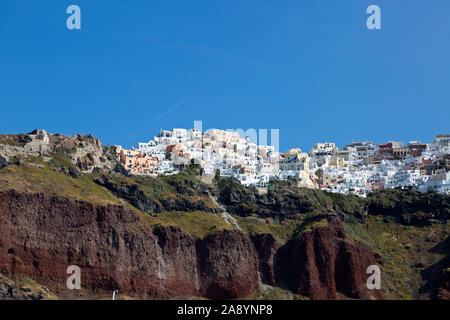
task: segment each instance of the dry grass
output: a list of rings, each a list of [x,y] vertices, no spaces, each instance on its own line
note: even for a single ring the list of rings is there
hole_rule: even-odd
[[[72,199],[82,200],[97,204],[124,204],[119,199],[114,196],[106,189],[96,184],[85,176],[81,176],[75,179],[61,173],[53,170],[45,164],[39,164],[44,167],[38,167],[30,165],[22,166],[10,165],[0,170],[0,191],[5,191],[13,189],[19,191],[31,193],[43,193],[65,197]]]
[[[168,226],[170,225],[177,226],[182,230],[193,237],[202,238],[215,233],[215,232],[226,229],[235,229],[225,222],[219,214],[207,212],[196,211],[194,212],[163,212],[153,216],[143,213],[141,216],[141,222],[145,225],[153,228],[157,226]]]

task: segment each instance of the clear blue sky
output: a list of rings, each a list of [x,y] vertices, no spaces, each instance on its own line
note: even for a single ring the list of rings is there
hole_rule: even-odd
[[[107,144],[137,145],[140,141],[147,141],[162,128],[193,127],[193,120],[202,120],[205,128],[279,128],[281,149],[297,146],[307,150],[318,141],[334,141],[341,146],[353,140],[371,139],[374,143],[389,140],[414,140],[431,141],[436,134],[450,132],[450,0],[370,0],[313,0],[272,1],[260,0],[113,1],[109,0],[0,0],[0,83],[1,133],[29,132],[36,127],[65,134],[91,133]],[[382,12],[382,30],[371,31],[366,28],[366,9],[370,3],[380,5]],[[69,31],[66,27],[66,7],[71,4],[80,5],[82,13],[82,30]]]

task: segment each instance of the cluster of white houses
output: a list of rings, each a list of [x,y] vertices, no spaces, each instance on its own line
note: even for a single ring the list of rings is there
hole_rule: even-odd
[[[375,189],[394,188],[411,189],[425,192],[430,190],[450,195],[450,135],[438,135],[432,143],[409,142],[406,146],[401,142],[392,141],[385,144],[374,144],[370,142],[354,142],[340,149],[333,143],[318,143],[307,154],[299,148],[289,149],[284,153],[277,152],[274,146],[258,145],[250,141],[248,137],[241,137],[238,132],[214,129],[204,132],[194,129],[174,129],[172,130],[161,130],[159,134],[147,143],[139,143],[138,148],[127,150],[117,146],[118,159],[129,173],[153,176],[175,174],[190,164],[199,164],[204,175],[212,175],[219,171],[221,176],[233,177],[246,186],[267,187],[271,180],[295,179],[300,186],[324,189],[332,192],[365,196]]]

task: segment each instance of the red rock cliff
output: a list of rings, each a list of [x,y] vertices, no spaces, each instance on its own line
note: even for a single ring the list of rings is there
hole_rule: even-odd
[[[11,191],[0,194],[0,272],[7,274],[25,274],[54,288],[63,296],[72,295],[65,287],[67,277],[66,270],[68,265],[78,265],[82,271],[82,288],[88,290],[89,294],[117,289],[124,293],[149,298],[186,297],[203,295],[212,298],[235,298],[247,296],[258,287],[256,254],[248,236],[236,231],[222,231],[203,240],[194,239],[176,227],[160,227],[153,231],[140,225],[136,214],[131,210],[118,206],[94,206],[88,203],[40,194],[31,195]]]
[[[338,216],[328,216],[328,226],[320,226],[300,234],[285,245],[276,253],[275,276],[278,282],[286,283],[298,294],[315,299],[335,299],[345,297],[360,299],[379,299],[383,297],[379,290],[368,290],[366,283],[368,276],[366,272],[368,266],[382,263],[381,258],[377,258],[368,246],[362,243],[354,242],[347,238],[341,222]]]
[[[132,210],[119,206],[95,206],[89,203],[41,194],[29,194],[10,191],[0,193],[0,273],[12,275],[26,275],[47,285],[63,297],[93,297],[117,290],[135,297],[150,298],[169,298],[201,296],[217,299],[246,297],[259,287],[261,280],[266,284],[276,285],[287,281],[296,292],[314,299],[339,299],[339,293],[348,297],[359,298],[382,297],[377,293],[369,292],[365,289],[367,265],[376,264],[376,259],[368,247],[359,243],[353,243],[346,239],[339,217],[329,217],[329,226],[317,228],[303,233],[280,248],[271,235],[261,235],[251,238],[237,230],[224,230],[203,239],[193,238],[177,227],[160,227],[152,230],[140,223],[138,215]],[[78,265],[81,269],[82,291],[71,291],[66,288],[67,265]]]

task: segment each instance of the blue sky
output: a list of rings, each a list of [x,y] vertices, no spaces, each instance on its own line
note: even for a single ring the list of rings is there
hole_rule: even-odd
[[[450,0],[389,0],[293,1],[241,0],[150,1],[74,0],[70,1],[0,0],[0,83],[1,133],[29,132],[36,127],[65,134],[91,133],[107,144],[121,144],[129,147],[154,136],[160,128],[193,127],[193,120],[202,120],[204,128],[279,129],[281,150],[297,146],[307,150],[316,142],[333,141],[342,146],[354,140],[371,140],[376,143],[391,140],[413,140],[430,141],[438,133],[450,133]],[[366,8],[371,4],[380,5],[382,14],[382,30],[371,31],[366,28]],[[82,29],[69,31],[66,27],[66,9],[72,3],[81,7]]]

